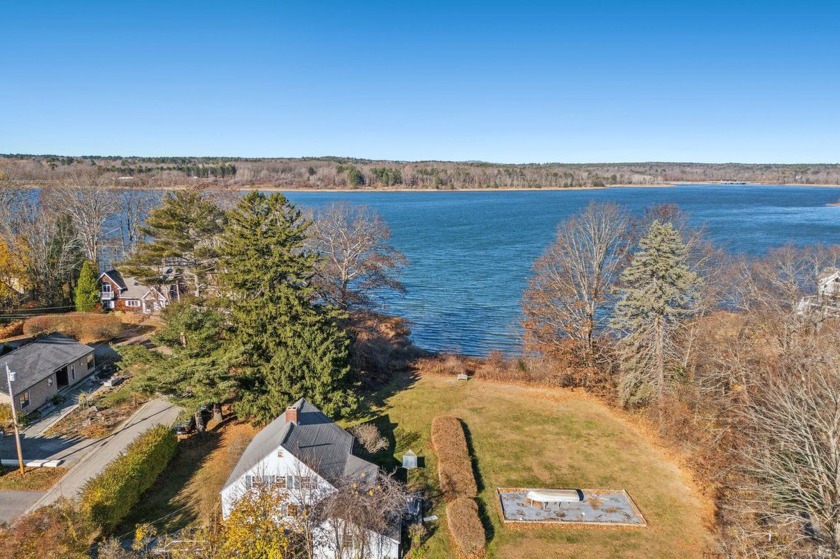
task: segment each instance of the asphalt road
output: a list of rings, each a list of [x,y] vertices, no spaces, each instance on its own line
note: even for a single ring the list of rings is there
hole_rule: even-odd
[[[137,436],[158,424],[172,425],[177,418],[180,409],[170,403],[160,399],[156,399],[149,402],[139,409],[126,423],[123,427],[111,435],[94,443],[95,447],[90,450],[75,466],[30,508],[35,508],[53,503],[61,497],[73,498],[79,494],[87,480],[95,476],[109,463],[120,455],[124,450]]]
[[[0,494],[0,523],[10,522],[27,510],[41,498],[45,495],[45,492],[26,491],[2,491]]]

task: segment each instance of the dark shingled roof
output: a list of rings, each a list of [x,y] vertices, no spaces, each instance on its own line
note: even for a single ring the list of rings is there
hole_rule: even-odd
[[[16,394],[20,393],[52,375],[57,369],[74,362],[93,352],[93,348],[60,334],[51,334],[40,338],[20,348],[0,357],[0,389],[3,393],[8,394],[8,387],[5,375],[5,363],[17,375],[13,385]]]
[[[353,455],[354,437],[338,426],[314,405],[302,398],[290,407],[296,408],[298,419],[296,423],[286,421],[285,413],[273,421],[257,434],[248,446],[226,482],[225,487],[231,485],[255,465],[271,453],[282,447],[311,468],[331,484],[343,476],[352,476],[365,473],[369,476],[375,476],[378,471],[377,466]]]

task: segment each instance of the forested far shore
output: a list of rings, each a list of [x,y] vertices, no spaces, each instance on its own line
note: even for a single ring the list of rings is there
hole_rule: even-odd
[[[37,187],[77,180],[79,176],[95,176],[112,184],[132,188],[174,188],[188,186],[243,188],[334,189],[392,189],[425,190],[574,188],[618,186],[652,186],[679,183],[745,183],[791,185],[840,185],[840,164],[722,164],[659,162],[627,163],[567,164],[560,163],[504,164],[480,162],[417,161],[413,162],[331,157],[293,158],[177,157],[72,156],[46,155],[0,154],[0,186]]]

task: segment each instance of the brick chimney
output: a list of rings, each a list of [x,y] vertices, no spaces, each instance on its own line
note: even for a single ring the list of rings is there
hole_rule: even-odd
[[[298,423],[298,412],[297,408],[293,407],[288,407],[285,412],[285,418],[286,422]]]

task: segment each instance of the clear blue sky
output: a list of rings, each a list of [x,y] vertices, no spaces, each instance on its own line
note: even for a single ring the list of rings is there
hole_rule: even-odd
[[[65,154],[287,156],[335,155],[389,159],[485,160],[503,162],[699,161],[783,162],[840,162],[840,9],[835,2],[714,0],[653,2],[615,1],[544,2],[370,1],[170,1],[47,2],[4,2],[0,17],[0,152]]]

